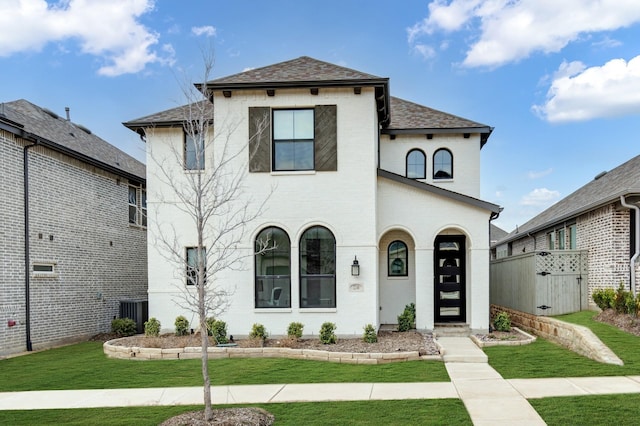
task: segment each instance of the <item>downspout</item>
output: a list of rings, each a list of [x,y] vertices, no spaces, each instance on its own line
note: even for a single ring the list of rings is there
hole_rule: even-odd
[[[24,209],[24,255],[25,289],[25,314],[26,336],[26,347],[27,351],[32,351],[30,319],[30,255],[29,232],[29,189],[28,156],[28,149],[37,145],[37,142],[23,147],[23,187]]]
[[[489,264],[491,261],[491,222],[499,217],[501,212],[502,212],[503,208],[501,207],[498,212],[492,212],[490,216],[488,229],[489,235],[488,242],[489,240]],[[490,332],[492,331],[491,320],[491,300],[489,300],[489,308],[488,331]],[[491,287],[491,267],[490,264],[488,276],[489,282],[489,293],[491,293],[490,289]]]
[[[636,297],[636,285],[635,280],[636,271],[635,264],[640,253],[640,208],[636,205],[627,203],[624,196],[621,194],[620,199],[622,206],[626,207],[626,208],[635,210],[635,242],[634,253],[630,260],[630,281],[631,291],[634,297]]]
[[[531,235],[530,231],[529,233],[528,231],[527,236],[533,239],[533,247],[534,245],[533,251],[536,251],[537,247],[537,241],[535,236]]]

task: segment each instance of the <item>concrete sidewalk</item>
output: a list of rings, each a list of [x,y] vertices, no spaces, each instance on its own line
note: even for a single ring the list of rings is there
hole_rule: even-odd
[[[423,399],[460,398],[475,425],[496,424],[522,424],[541,425],[546,424],[528,402],[528,398],[628,393],[640,393],[640,376],[527,379],[504,380],[487,362],[486,355],[468,338],[438,338],[451,382],[405,383],[345,383],[249,385],[212,387],[213,404],[283,403],[287,402]],[[153,388],[12,392],[0,392],[0,410],[14,410],[179,405],[202,405],[203,391],[200,387]]]

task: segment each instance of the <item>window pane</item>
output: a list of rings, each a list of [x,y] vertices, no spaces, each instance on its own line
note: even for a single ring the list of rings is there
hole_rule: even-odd
[[[570,249],[575,250],[577,246],[576,239],[576,225],[571,225],[569,229],[570,235]]]
[[[336,307],[335,293],[335,260],[336,256],[335,239],[332,233],[324,227],[316,226],[305,231],[300,241],[300,307]]]
[[[332,308],[336,307],[335,281],[335,277],[323,277],[301,276],[301,282],[300,295],[302,308]]]
[[[200,137],[196,135],[196,140],[190,135],[185,135],[185,169],[190,170],[204,170],[204,140]]]
[[[274,166],[275,170],[295,170],[294,161],[295,157],[294,146],[295,146],[293,142],[275,142],[274,146],[275,156],[275,162]]]
[[[129,205],[130,204],[136,205],[136,188],[134,187],[129,187],[128,198]]]
[[[290,286],[290,243],[287,234],[281,228],[271,227],[260,232],[255,243],[256,249],[255,308],[282,307],[291,307]]]
[[[314,111],[310,109],[306,110],[294,110],[294,132],[293,139],[314,139]]]
[[[314,167],[314,145],[312,140],[307,142],[296,142],[294,145],[294,153],[295,157],[294,164],[294,169],[299,170],[312,170]]]
[[[450,152],[446,150],[442,149],[437,151],[434,155],[434,179],[449,179],[453,177],[452,166],[452,156]]]
[[[138,223],[137,222],[137,207],[134,205],[129,205],[129,223],[134,224]]]
[[[421,151],[417,150],[413,150],[408,154],[407,159],[407,178],[421,179],[425,178],[425,155]]]
[[[187,247],[186,250],[186,271],[187,285],[195,285],[197,281],[198,269],[198,253],[196,247]],[[206,283],[206,249],[203,248],[200,253],[203,257],[205,278]]]
[[[284,139],[289,140],[294,139],[294,110],[275,110],[273,113],[274,139]]]
[[[406,244],[401,241],[393,241],[388,248],[388,276],[408,276],[408,252]]]

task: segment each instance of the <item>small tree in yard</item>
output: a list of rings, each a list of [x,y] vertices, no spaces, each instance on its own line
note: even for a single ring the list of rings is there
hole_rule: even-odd
[[[235,146],[229,142],[238,123],[215,123],[215,136],[213,132],[213,112],[212,95],[206,85],[213,68],[213,53],[203,51],[204,71],[200,85],[185,83],[180,86],[188,104],[182,108],[182,127],[186,138],[184,146],[172,146],[170,154],[158,155],[150,145],[148,159],[154,163],[155,177],[165,191],[153,194],[150,203],[170,205],[180,210],[189,221],[195,240],[192,247],[185,249],[173,225],[149,221],[150,225],[156,227],[156,246],[167,261],[171,262],[180,278],[181,297],[175,301],[180,307],[196,314],[200,325],[204,390],[205,420],[213,419],[208,361],[208,341],[207,317],[217,317],[228,309],[232,290],[216,281],[220,272],[242,268],[242,253],[237,249],[243,241],[246,226],[261,213],[268,195],[257,206],[243,194],[243,181],[248,167],[244,159],[249,160],[248,148],[251,140]],[[253,123],[259,130],[256,137],[260,137],[267,127],[268,117],[262,117],[260,123]],[[269,242],[265,242],[258,250],[266,250]],[[148,132],[156,131],[151,127]]]

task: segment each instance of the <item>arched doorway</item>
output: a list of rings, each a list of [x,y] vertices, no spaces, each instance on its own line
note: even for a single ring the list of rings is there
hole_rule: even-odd
[[[401,230],[392,230],[384,234],[381,238],[379,244],[379,296],[380,324],[397,324],[397,318],[403,311],[405,306],[416,301],[415,274],[415,244],[412,237],[406,232]]]

